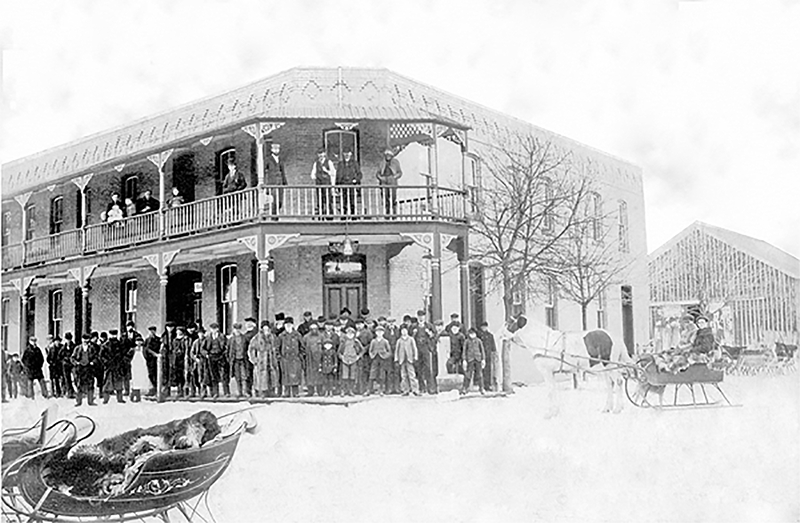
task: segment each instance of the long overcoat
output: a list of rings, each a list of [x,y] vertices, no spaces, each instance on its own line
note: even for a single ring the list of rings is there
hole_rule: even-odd
[[[29,380],[40,380],[44,379],[43,369],[44,361],[44,357],[40,348],[36,345],[28,344],[22,356],[22,361],[26,375]]]
[[[304,336],[303,343],[305,349],[306,361],[306,384],[309,386],[318,386],[323,384],[323,377],[321,373],[321,367],[323,336],[318,332],[313,330]]]
[[[122,341],[116,338],[110,338],[106,344],[101,347],[100,358],[103,364],[105,372],[103,390],[106,392],[112,392],[123,389],[124,382],[126,378],[128,358],[126,350]]]
[[[255,390],[264,391],[279,386],[280,380],[280,370],[279,357],[277,349],[277,339],[271,332],[267,334],[259,332],[252,339],[249,344],[248,353],[249,360],[254,366],[253,377]]]
[[[302,368],[302,363],[301,359],[303,350],[302,345],[302,336],[295,330],[290,331],[284,331],[278,338],[279,342],[282,386],[299,386],[301,382]]]

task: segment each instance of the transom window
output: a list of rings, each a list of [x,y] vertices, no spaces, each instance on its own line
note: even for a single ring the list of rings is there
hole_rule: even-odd
[[[228,333],[232,332],[232,326],[238,313],[238,286],[237,267],[234,263],[220,266],[218,279],[219,285],[219,319],[220,327],[224,333]]]
[[[357,160],[360,156],[358,146],[358,135],[356,131],[350,131],[335,129],[324,132],[324,146],[328,154],[328,158],[333,162],[337,162],[343,158],[343,152],[348,150],[353,153],[353,157]]]
[[[63,211],[63,204],[64,200],[62,196],[57,196],[51,200],[50,217],[51,217],[50,224],[50,234],[57,234],[62,233],[64,216]]]
[[[138,282],[136,278],[130,278],[122,281],[122,312],[121,317],[123,325],[130,321],[136,322],[136,318],[138,294]]]
[[[63,331],[63,292],[59,289],[50,291],[49,302],[49,334],[55,337],[62,337]]]
[[[619,251],[624,252],[629,252],[630,248],[629,243],[629,233],[628,218],[627,203],[623,200],[618,201],[618,215]]]
[[[30,240],[35,237],[36,219],[36,206],[32,204],[26,207],[27,227],[25,240]]]

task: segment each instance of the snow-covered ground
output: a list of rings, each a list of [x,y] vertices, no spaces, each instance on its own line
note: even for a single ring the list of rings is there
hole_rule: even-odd
[[[541,387],[520,388],[511,398],[451,400],[444,398],[385,398],[344,407],[272,403],[254,410],[261,428],[256,435],[244,435],[228,472],[211,488],[210,505],[218,522],[274,521],[279,522],[391,521],[408,522],[449,521],[683,522],[800,521],[800,373],[785,377],[727,377],[723,389],[740,408],[660,412],[628,406],[620,415],[600,414],[605,394],[600,383],[589,381],[577,392],[564,387],[560,417],[544,421],[546,391]],[[141,425],[151,425],[207,408],[219,414],[237,409],[237,405],[169,404],[140,403],[116,406],[113,399],[110,405],[80,409],[98,421],[96,440]],[[35,420],[47,401],[17,400],[3,405],[3,427],[24,425]],[[67,400],[58,401],[61,416],[75,410]]]

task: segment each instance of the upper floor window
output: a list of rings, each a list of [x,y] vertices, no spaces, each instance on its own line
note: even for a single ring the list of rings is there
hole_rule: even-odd
[[[62,337],[63,333],[63,293],[61,289],[51,290],[49,296],[49,320],[48,331],[51,336],[56,337]]]
[[[596,241],[601,241],[603,232],[602,229],[603,222],[602,217],[602,199],[599,193],[591,192],[589,195],[589,233],[591,238]]]
[[[35,232],[37,220],[36,219],[36,206],[33,204],[26,206],[26,219],[27,223],[26,234],[25,240],[32,240],[35,236]]]
[[[478,212],[480,202],[481,178],[481,170],[480,159],[479,157],[470,155],[468,158],[466,177],[466,185],[465,189],[468,193],[470,197],[471,208],[473,212]]]
[[[324,131],[324,146],[330,160],[334,162],[340,161],[343,157],[343,151],[352,151],[354,159],[359,160],[358,135],[356,131],[351,131],[336,129]]]
[[[64,200],[63,196],[57,196],[51,200],[50,213],[50,234],[57,234],[61,233],[63,229],[64,213],[64,208],[63,204]]]
[[[122,187],[122,191],[121,198],[124,203],[125,198],[130,198],[135,203],[139,196],[139,176],[136,174],[126,176],[123,180]]]
[[[11,227],[11,211],[7,211],[3,212],[2,219],[2,245],[7,245],[10,243]]]
[[[238,295],[238,289],[237,266],[233,264],[219,266],[218,274],[219,296],[219,321],[222,332],[228,333],[232,332],[232,326],[238,313],[237,301]]]
[[[122,312],[121,317],[123,325],[129,321],[136,322],[137,303],[138,293],[138,283],[136,278],[130,278],[122,281]]]
[[[10,315],[10,298],[2,298],[2,303],[0,315],[0,336],[2,336],[2,349],[7,352],[8,349],[8,339]]]
[[[545,322],[547,326],[553,329],[558,329],[557,304],[557,286],[554,279],[549,278],[547,282],[547,288],[545,308]]]
[[[597,328],[605,329],[607,325],[606,314],[606,292],[607,291],[603,290],[598,294],[597,299],[596,324]]]
[[[623,200],[619,200],[618,217],[619,250],[622,252],[629,252],[630,248],[629,243],[629,231],[628,218],[627,203]]]

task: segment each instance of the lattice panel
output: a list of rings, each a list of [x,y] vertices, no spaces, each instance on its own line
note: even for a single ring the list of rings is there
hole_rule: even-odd
[[[390,124],[389,131],[390,139],[399,141],[408,139],[420,135],[424,135],[433,138],[433,125],[430,123],[395,123]]]

